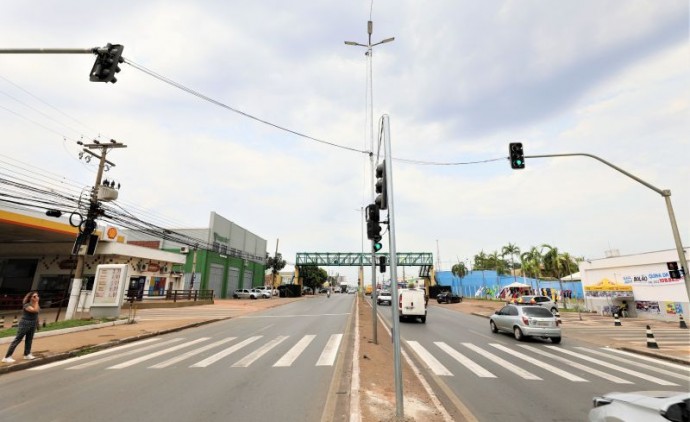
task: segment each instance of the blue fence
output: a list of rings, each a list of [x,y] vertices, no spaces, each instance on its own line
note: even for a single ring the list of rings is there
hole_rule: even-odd
[[[497,275],[496,270],[486,270],[482,271],[471,271],[461,278],[455,277],[451,272],[447,271],[436,272],[435,275],[437,284],[441,286],[450,286],[454,294],[461,295],[467,297],[485,297],[487,294],[492,297],[496,297],[503,288],[516,281],[520,283],[526,284],[536,291],[537,287],[537,280],[532,278],[527,278],[519,277],[515,278],[511,275]],[[580,280],[571,281],[562,281],[563,290],[571,290],[571,298],[583,298],[583,292]],[[539,288],[561,289],[560,281],[549,281],[539,280]]]

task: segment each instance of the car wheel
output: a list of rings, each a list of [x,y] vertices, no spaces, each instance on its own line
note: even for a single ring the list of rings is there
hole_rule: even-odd
[[[422,323],[426,323],[426,315],[421,317],[420,318]]]
[[[498,333],[499,330],[498,329],[494,321],[490,321],[490,327],[492,332],[494,333]]]
[[[401,314],[399,317],[399,322],[403,322],[404,320],[404,318]]]
[[[556,344],[560,344],[561,343],[561,339],[563,338],[560,337],[552,337],[551,339],[552,343]]]
[[[457,303],[462,303],[463,299],[462,295],[460,298],[459,296],[459,302]]]
[[[554,316],[555,315],[558,313],[558,309],[554,307],[552,309],[551,307],[551,312]]]
[[[515,327],[514,330],[514,336],[516,340],[521,341],[524,339],[523,333],[519,327]]]
[[[253,300],[256,300],[257,298],[258,297],[253,295],[249,297]]]
[[[234,293],[233,298],[238,299],[239,299],[239,297],[236,293],[235,295]]]

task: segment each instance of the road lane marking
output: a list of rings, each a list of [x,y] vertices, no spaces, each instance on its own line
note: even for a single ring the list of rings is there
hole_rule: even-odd
[[[312,317],[335,316],[346,316],[350,313],[327,313],[325,314],[303,314],[281,315],[265,315],[243,316],[236,318],[239,319],[243,319],[264,318],[283,318],[306,317]]]
[[[638,368],[652,370],[660,374],[673,377],[675,378],[679,378],[683,380],[687,380],[688,378],[687,374],[680,374],[666,370],[642,363],[633,363]],[[631,363],[630,359],[618,356],[614,356],[600,351],[588,349],[583,347],[579,347],[577,348],[598,356],[602,356],[615,361],[626,363]]]
[[[433,373],[439,376],[453,376],[453,374],[427,350],[416,341],[407,341],[408,346],[420,357]]]
[[[316,364],[316,366],[332,366],[334,363],[340,343],[342,339],[343,334],[334,334],[330,336],[330,337],[323,351]]]
[[[158,337],[156,338],[152,338],[132,343],[121,346],[105,349],[97,352],[51,363],[44,365],[31,368],[27,369],[30,371],[37,371],[51,368],[75,362],[89,358],[91,358],[107,354],[142,345],[148,343],[160,340],[162,338]]]
[[[237,338],[235,337],[229,337],[222,340],[206,345],[202,347],[177,356],[172,358],[168,360],[154,365],[149,367],[150,368],[157,369],[164,368],[196,355],[205,351],[226,343]]]
[[[677,384],[670,382],[648,375],[635,371],[591,357],[555,346],[546,346],[547,348],[585,360],[603,366],[620,371],[629,375],[649,381],[657,384],[671,386],[677,386]]]
[[[522,347],[532,352],[533,353],[548,357],[554,360],[561,362],[585,372],[598,376],[606,380],[619,384],[633,384],[633,382],[623,379],[576,362],[570,360],[560,356],[557,356],[551,353],[546,352],[536,347],[525,345],[519,345]]]
[[[181,344],[165,349],[142,356],[116,365],[111,366],[105,369],[121,369],[129,367],[134,365],[157,357],[198,343],[208,340],[211,337],[203,337]]]
[[[317,336],[313,335],[306,335],[297,343],[282,357],[272,366],[277,367],[287,367],[291,366],[294,362],[308,346],[313,340]]]
[[[263,346],[238,361],[231,366],[234,367],[247,367],[250,365],[262,356],[281,343],[286,340],[290,336],[279,336],[267,343]]]
[[[679,370],[683,371],[690,372],[690,367],[669,362],[665,361],[655,358],[641,355],[620,350],[606,347],[600,349],[607,351],[620,354],[638,359],[656,363],[657,364],[667,366]]]
[[[263,337],[261,336],[254,336],[245,340],[211,356],[190,366],[192,368],[201,368],[206,367],[229,355],[251,343]]]
[[[143,352],[151,349],[156,347],[165,346],[184,340],[184,338],[175,338],[164,342],[151,345],[138,349],[128,351],[124,353],[113,356],[109,356],[68,368],[65,370],[72,370],[83,369],[87,367],[93,366],[97,364],[106,362],[110,361],[126,356]]]
[[[478,376],[484,378],[496,378],[496,376],[484,368],[443,342],[435,342],[436,345],[452,357],[461,364],[474,373]]]
[[[549,364],[514,350],[508,348],[500,344],[492,343],[491,346],[532,364],[539,368],[553,373],[573,382],[590,382],[587,380]]]
[[[521,377],[528,380],[543,380],[534,374],[519,367],[495,355],[488,351],[478,347],[471,343],[461,343],[466,347],[473,351],[488,358],[497,364],[512,372]]]

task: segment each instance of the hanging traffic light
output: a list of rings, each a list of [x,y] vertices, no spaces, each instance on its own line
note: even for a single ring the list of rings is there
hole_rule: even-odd
[[[667,268],[669,271],[669,277],[672,279],[682,279],[681,274],[679,268],[678,262],[667,262]]]
[[[386,258],[385,256],[381,256],[377,259],[379,259],[379,269],[381,273],[384,273],[386,270]]]
[[[380,236],[381,228],[379,223],[380,219],[380,215],[379,210],[376,204],[369,204],[366,209],[367,231],[367,238],[375,242],[379,242],[381,239],[381,234]]]
[[[509,143],[509,151],[511,166],[512,169],[524,169],[525,165],[523,149],[522,143]]]
[[[388,205],[387,196],[387,184],[386,173],[385,160],[380,164],[376,167],[376,177],[375,190],[379,195],[376,197],[375,202],[379,209],[386,210]]]
[[[104,50],[99,49],[95,62],[90,74],[90,81],[97,82],[109,82],[116,83],[115,73],[120,72],[119,63],[125,62],[123,57],[122,59],[123,46],[118,44],[112,45],[109,42]]]

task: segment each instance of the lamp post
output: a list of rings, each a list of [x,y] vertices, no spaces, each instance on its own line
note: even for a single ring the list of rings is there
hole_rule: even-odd
[[[370,154],[369,152],[370,162],[371,190],[371,204],[375,203],[375,176],[374,153],[374,133],[373,110],[373,47],[382,44],[394,41],[394,37],[388,38],[376,43],[372,44],[371,39],[373,31],[373,22],[369,20],[367,24],[368,40],[367,45],[351,41],[345,41],[345,45],[359,46],[367,48],[366,54],[369,60],[369,76],[368,80],[369,84],[370,104]],[[373,343],[377,345],[377,328],[376,277],[376,257],[372,245],[371,254],[371,268],[372,298],[373,326]],[[363,278],[361,283],[364,284]]]

